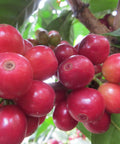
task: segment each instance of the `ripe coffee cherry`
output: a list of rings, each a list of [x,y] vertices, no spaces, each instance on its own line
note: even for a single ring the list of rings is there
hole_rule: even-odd
[[[109,54],[110,48],[109,41],[103,36],[94,34],[90,34],[88,35],[81,41],[79,46],[78,49],[78,53],[81,55],[83,55],[90,59],[95,65],[103,63],[105,61]]]
[[[83,122],[87,122],[94,121],[100,119],[103,115],[105,108],[104,100],[100,92],[99,93],[96,89],[90,88],[83,88],[79,89],[72,91],[68,97],[67,96],[67,101],[68,109],[72,117],[78,121]]]
[[[26,137],[31,135],[35,132],[38,127],[40,119],[41,118],[36,117],[26,116],[27,118],[27,129],[25,137],[26,135]]]
[[[53,113],[53,119],[56,126],[58,128],[64,131],[68,131],[73,129],[78,123],[75,119],[73,119],[69,113],[67,108],[67,104],[66,101],[62,101],[64,102],[59,102],[61,103],[57,104]]]
[[[24,114],[17,106],[13,105],[9,105],[5,106],[1,108],[0,109],[0,144],[20,144],[23,140],[25,136],[27,127],[27,123],[26,116]]]
[[[34,46],[33,45],[28,39],[24,39],[25,49],[24,55],[29,49],[30,49]]]
[[[96,75],[97,76],[97,78],[101,79],[102,76],[102,65],[98,64],[98,65],[94,65],[94,69],[95,69],[95,74],[100,74],[100,75],[98,75],[98,76]],[[101,74],[100,73],[101,73]]]
[[[76,55],[77,53],[77,52],[71,45],[65,44],[59,44],[59,46],[58,44],[54,50],[55,54],[59,64],[65,60],[67,58],[73,55]]]
[[[111,114],[106,113],[105,111],[104,114],[101,119],[96,121],[88,122],[83,123],[83,124],[87,130],[91,132],[91,133],[95,133],[98,134],[106,132],[109,128],[111,120],[110,115]]]
[[[59,90],[55,90],[56,97],[55,98],[55,105],[56,105],[62,101],[65,101],[67,97],[67,91],[63,89]]]
[[[10,52],[3,52],[5,53],[0,53],[0,86],[0,97],[7,99],[13,99],[15,98],[20,97],[25,93],[26,93],[31,86],[32,84],[33,77],[33,73],[32,68],[29,61],[23,56],[19,54]]]
[[[25,56],[30,62],[32,66],[33,72],[33,76],[35,80],[44,80],[52,76],[57,71],[58,63],[57,58],[56,58],[54,53],[52,49],[46,46],[42,45],[38,45],[38,46],[31,47],[33,48],[28,51],[27,52],[25,55]]]
[[[80,43],[79,41],[74,47],[74,48],[78,53]]]
[[[61,40],[60,43],[61,44],[66,44],[70,45],[70,43],[69,42],[65,40]]]
[[[52,87],[45,83],[41,81],[34,80],[30,89],[24,96],[16,100],[16,102],[23,110],[27,115],[35,117],[39,117],[47,115],[52,109],[54,105],[55,97],[55,93]]]
[[[58,76],[60,81],[65,87],[69,89],[73,89],[80,88],[85,86],[93,79],[94,73],[94,67],[91,61],[87,58],[81,55],[73,55],[75,56],[71,56],[65,60],[61,63],[58,69]]]
[[[24,46],[24,40],[18,30],[14,27],[10,25],[6,24],[0,24],[0,53],[3,52],[15,52],[20,54],[24,54],[24,49],[25,51]]]
[[[115,53],[117,54],[113,54],[109,56],[103,64],[102,69],[103,76],[104,76],[107,81],[114,83],[120,83],[120,53]]]
[[[98,89],[98,90],[102,95],[104,99],[106,107],[106,110],[110,113],[120,113],[120,86],[116,84],[110,83],[105,83],[101,85]]]

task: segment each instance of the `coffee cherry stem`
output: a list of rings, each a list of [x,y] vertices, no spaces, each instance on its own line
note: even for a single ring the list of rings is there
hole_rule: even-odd
[[[95,77],[101,77],[102,76],[102,72],[95,74]]]
[[[9,100],[5,99],[3,99],[3,105],[9,105]]]
[[[0,103],[1,105],[4,100],[3,98],[0,98]]]
[[[100,85],[98,86],[102,85],[102,83],[100,79],[95,75],[93,78],[93,80],[94,80]]]
[[[111,120],[111,124],[119,131],[120,131],[120,129],[117,125],[113,120]]]
[[[0,98],[0,104],[4,105],[2,106],[7,105],[13,105],[14,104],[13,100],[11,100]]]

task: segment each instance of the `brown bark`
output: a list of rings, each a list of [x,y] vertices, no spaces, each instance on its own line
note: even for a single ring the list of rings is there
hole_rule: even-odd
[[[80,0],[67,0],[67,1],[71,8],[75,17],[82,23],[86,26],[91,33],[100,34],[108,33],[111,31],[103,24],[93,15],[89,9],[89,5],[88,5],[84,3]],[[111,54],[120,52],[120,49],[112,47],[111,46],[110,53]],[[110,43],[115,43],[116,39],[112,37],[108,36],[107,37]]]
[[[95,17],[90,11],[87,4],[84,3],[79,0],[67,0],[69,4],[70,5],[72,10],[75,17],[88,28],[91,33],[101,34],[110,32],[110,30]]]
[[[120,29],[120,0],[118,2],[117,10],[117,14],[114,19],[113,26],[114,30],[118,29],[119,27]]]

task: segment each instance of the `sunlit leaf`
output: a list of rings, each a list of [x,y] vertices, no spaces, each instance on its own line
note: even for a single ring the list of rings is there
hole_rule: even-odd
[[[120,28],[114,31],[109,33],[105,33],[104,35],[107,35],[116,37],[120,37]]]
[[[90,4],[90,7],[89,7],[92,13],[97,16],[98,14],[99,16],[105,13],[107,13],[111,12],[116,9],[118,2],[118,0],[91,0],[89,4]]]
[[[83,36],[87,36],[85,35],[89,34],[89,31],[83,24],[78,21],[80,20],[74,19],[73,25],[74,39],[75,41],[76,39],[79,35]]]
[[[110,127],[108,131],[102,134],[92,134],[92,138],[91,141],[92,139],[92,144],[118,144],[120,140],[120,114],[113,114],[111,118],[111,123]]]

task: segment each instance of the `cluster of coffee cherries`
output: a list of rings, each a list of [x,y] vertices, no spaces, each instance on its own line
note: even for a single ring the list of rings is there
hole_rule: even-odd
[[[14,144],[20,144],[26,136],[30,136],[45,119],[47,114],[53,109],[55,98],[55,93],[53,88],[43,81],[44,80],[52,76],[57,70],[58,66],[58,62],[52,49],[48,47],[43,45],[39,45],[34,47],[32,43],[27,40],[23,39],[23,38],[19,31],[14,27],[10,25],[6,24],[0,24],[0,129],[0,144],[7,144],[9,143]]]
[[[120,113],[119,102],[119,95],[120,91],[119,84],[120,80],[119,69],[119,59],[120,55],[119,53],[115,54],[109,55],[110,51],[110,44],[107,38],[101,35],[90,34],[83,38],[78,44],[73,47],[68,42],[60,40],[56,46],[52,47],[52,49],[56,57],[58,62],[58,66],[57,70],[55,74],[57,82],[51,84],[54,90],[56,95],[55,102],[55,108],[53,114],[53,119],[56,126],[60,129],[66,131],[73,129],[79,123],[77,122],[82,122],[86,129],[93,133],[97,133],[97,134],[106,132],[109,129],[111,121],[111,113]]]
[[[24,138],[34,133],[37,128],[45,119],[49,112],[53,111],[53,120],[57,128],[66,131],[72,130],[80,121],[91,133],[102,133],[108,130],[111,122],[111,113],[120,113],[120,90],[119,86],[120,80],[120,55],[119,53],[109,56],[110,46],[109,41],[104,36],[93,34],[88,35],[79,43],[73,47],[68,42],[62,41],[59,33],[54,30],[49,32],[48,44],[41,44],[40,40],[44,37],[39,34],[39,29],[36,33],[36,39],[40,43],[36,44],[30,39],[24,39],[16,28],[7,24],[0,24],[0,129],[0,143],[5,144],[9,143],[16,144],[20,144]],[[93,80],[100,82],[103,76],[106,81],[99,83],[100,85],[96,88],[91,88],[90,86]],[[58,81],[51,84],[44,81],[54,76]],[[59,34],[59,43],[57,40],[56,44],[52,44],[51,40],[56,41],[51,38],[56,38],[55,33]]]

